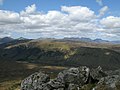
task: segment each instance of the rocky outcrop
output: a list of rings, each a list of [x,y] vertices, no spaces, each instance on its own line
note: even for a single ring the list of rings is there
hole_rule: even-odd
[[[100,80],[94,89],[95,90],[120,90],[120,88],[118,88],[120,85],[120,76],[116,75],[112,75],[114,76],[108,76],[100,79]]]
[[[21,88],[21,90],[39,90],[37,89],[42,90],[46,85],[46,83],[50,81],[50,77],[48,75],[41,72],[37,72],[33,74],[28,77],[22,81]]]
[[[101,67],[99,67],[95,69],[91,69],[85,66],[80,66],[82,67],[75,68],[71,68],[63,71],[59,73],[57,77],[54,79],[50,79],[50,76],[41,72],[37,72],[31,75],[22,81],[21,86],[21,90],[80,90],[82,87],[82,90],[86,90],[87,89],[83,89],[87,86],[89,88],[88,86],[91,86],[88,84],[93,84],[92,89],[95,90],[106,90],[106,89],[100,89],[103,85],[107,87],[107,89],[108,90],[112,90],[110,89],[116,90],[118,90],[114,88],[119,88],[120,80],[120,79],[119,75],[115,75],[109,76],[110,72],[104,72]],[[95,85],[97,86],[94,86]]]
[[[116,70],[114,71],[106,71],[107,75],[106,77],[102,77],[97,84],[95,88],[92,89],[97,90],[120,90],[120,70]]]

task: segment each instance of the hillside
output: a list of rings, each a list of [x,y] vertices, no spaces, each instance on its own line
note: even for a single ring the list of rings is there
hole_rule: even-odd
[[[115,69],[120,67],[120,55],[119,50],[120,52],[120,46],[118,45],[98,44],[94,43],[78,42],[70,42],[55,40],[31,40],[33,41],[29,41],[17,43],[5,45],[1,46],[5,48],[0,48],[0,58],[1,60],[18,61],[26,61],[31,62],[38,63],[38,62],[42,64],[53,65],[71,66],[87,65],[88,66],[93,67],[93,66],[95,67],[99,65],[105,68],[106,69]]]

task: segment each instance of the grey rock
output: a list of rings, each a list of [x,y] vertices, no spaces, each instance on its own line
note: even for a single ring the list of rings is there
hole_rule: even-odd
[[[113,70],[106,71],[104,72],[110,76],[113,75],[119,75],[120,77],[120,69],[116,70],[113,71]]]
[[[81,86],[87,83],[88,80],[90,76],[90,69],[88,67],[84,66],[82,67],[77,68],[79,69],[79,84],[81,84]]]
[[[71,68],[63,71],[59,73],[55,79],[50,79],[49,75],[45,74],[41,72],[37,72],[31,75],[22,81],[21,86],[21,90],[79,90],[83,88],[81,87],[86,88],[87,88],[90,86],[88,85],[97,84],[96,87],[93,88],[93,86],[92,86],[93,90],[120,90],[120,70],[119,70],[104,72],[101,67],[99,67],[95,69],[89,69],[89,68],[85,66],[80,66],[82,67],[75,68]],[[94,82],[95,81],[97,82]]]
[[[95,69],[91,69],[90,73],[90,77],[91,76],[93,80],[99,80],[103,77],[109,76],[102,70],[102,68],[100,66],[99,67]]]
[[[50,80],[50,77],[48,75],[41,72],[37,72],[31,75],[24,80],[22,81],[21,86],[21,90],[37,90],[35,89],[40,90],[72,90],[76,88],[79,88],[87,82],[89,77],[90,69],[88,67],[84,66],[77,68],[71,68],[67,70],[65,70],[62,72],[60,72],[56,78],[52,80]]]
[[[119,81],[120,83],[120,76],[118,75],[111,75],[113,76],[109,76],[101,78],[97,85],[94,89],[95,90],[100,90],[98,89],[102,87],[103,88],[103,87],[107,89],[108,90],[116,90],[117,89],[116,85],[119,84],[120,86]],[[103,89],[103,90],[104,90],[105,89]]]
[[[33,74],[28,77],[22,81],[21,86],[21,90],[39,90],[43,89],[46,85],[46,83],[50,81],[50,77],[48,75],[41,72],[37,72]]]
[[[65,88],[65,84],[64,84],[60,82],[55,79],[50,81],[46,84],[48,85],[50,89],[56,89]]]
[[[68,90],[79,90],[80,89],[78,85],[74,84],[69,84]]]
[[[79,87],[85,84],[87,81],[89,77],[90,69],[85,66],[81,66],[83,67],[75,68],[71,68],[62,72],[59,73],[57,77],[57,81],[58,81],[65,84],[67,88],[69,85],[70,84],[75,84],[79,85]]]

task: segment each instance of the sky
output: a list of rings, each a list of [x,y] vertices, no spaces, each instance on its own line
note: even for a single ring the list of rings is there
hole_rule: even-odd
[[[120,8],[119,3],[120,5],[120,0],[0,0],[0,38],[5,37],[10,37],[17,38],[21,37],[30,38],[54,38],[75,37],[84,37],[93,39],[100,38],[106,40],[120,40]]]

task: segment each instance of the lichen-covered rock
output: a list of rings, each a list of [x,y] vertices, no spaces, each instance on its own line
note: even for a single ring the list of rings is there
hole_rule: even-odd
[[[80,89],[78,85],[76,84],[69,84],[68,89],[66,90],[79,90]]]
[[[21,86],[21,90],[42,90],[46,85],[46,83],[50,81],[50,77],[48,75],[41,72],[37,72],[33,74],[28,77],[22,81]]]
[[[81,86],[87,83],[88,80],[90,76],[90,69],[88,67],[84,66],[78,68],[79,70],[79,84],[81,84]]]
[[[58,81],[56,80],[58,79],[56,79],[49,81],[47,84],[48,87],[49,85],[50,90],[53,89],[51,90],[56,89],[60,89],[65,88],[65,84]]]
[[[106,71],[105,72],[108,76],[115,75],[119,75],[120,77],[120,69],[116,70],[112,71],[114,70]]]
[[[95,69],[91,69],[90,74],[90,75],[92,78],[92,79],[100,81],[99,80],[103,77],[109,76],[102,70],[102,68],[100,66],[99,67]]]
[[[111,75],[113,76],[109,76],[101,78],[97,85],[94,89],[95,90],[101,90],[100,88],[104,88],[102,90],[112,90],[116,90],[117,87],[116,87],[118,83],[119,81],[120,83],[120,76],[118,75]],[[118,86],[119,86],[119,85],[118,84]]]
[[[21,86],[21,90],[93,90],[91,89],[96,90],[120,90],[120,71],[118,70],[117,70],[114,72],[110,71],[105,73],[102,69],[103,68],[99,67],[95,69],[91,69],[85,66],[80,66],[82,67],[75,68],[71,68],[63,71],[59,73],[57,77],[54,79],[50,79],[50,77],[48,75],[41,72],[37,72],[31,75],[22,81]]]
[[[73,89],[77,90],[88,81],[90,70],[88,67],[84,66],[77,68],[71,68],[67,70],[65,70],[62,72],[60,72],[56,78],[52,80],[50,80],[50,77],[48,75],[41,72],[37,72],[33,74],[24,80],[22,81],[21,86],[21,90],[75,90]]]
[[[70,84],[77,84],[79,87],[85,84],[87,81],[88,80],[90,71],[89,68],[85,67],[87,66],[81,66],[83,67],[75,68],[71,68],[62,72],[59,73],[57,77],[57,80],[60,82],[65,84],[67,88],[69,85]]]

